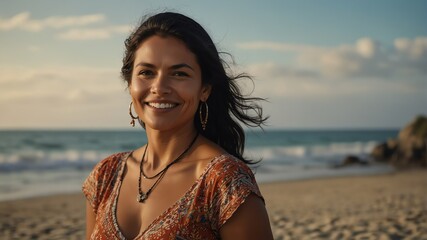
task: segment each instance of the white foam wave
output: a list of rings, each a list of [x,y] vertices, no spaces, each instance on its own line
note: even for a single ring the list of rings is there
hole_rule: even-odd
[[[12,171],[32,169],[46,169],[82,167],[91,167],[97,162],[109,155],[110,153],[91,150],[81,151],[73,150],[45,152],[38,150],[29,150],[11,154],[0,153],[0,171]]]
[[[257,147],[246,149],[246,156],[253,159],[257,159],[261,158],[267,162],[280,162],[285,163],[290,160],[295,161],[302,160],[315,162],[320,159],[326,159],[335,160],[348,155],[366,156],[370,153],[377,143],[373,141],[368,142],[358,142],[338,143],[334,143],[322,145],[312,145],[304,146],[300,145],[294,146],[266,147]]]

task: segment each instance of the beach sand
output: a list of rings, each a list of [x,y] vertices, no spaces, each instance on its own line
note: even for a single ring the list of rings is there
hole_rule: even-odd
[[[380,175],[349,177],[269,183],[259,185],[265,198],[275,239],[427,239],[427,170],[412,170]],[[0,239],[84,239],[84,219],[85,203],[82,194],[68,194],[12,201],[0,202]]]

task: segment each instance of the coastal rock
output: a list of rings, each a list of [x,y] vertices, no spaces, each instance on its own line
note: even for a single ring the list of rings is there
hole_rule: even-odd
[[[427,116],[418,116],[410,123],[399,132],[397,139],[391,139],[384,143],[382,143],[375,147],[371,153],[371,155],[375,160],[383,162],[388,162],[397,167],[403,168],[410,167],[427,167]]]
[[[387,142],[383,143],[380,144],[375,147],[371,153],[371,156],[375,159],[379,161],[388,161],[393,155],[396,151],[398,144],[397,145],[397,140],[391,139],[390,138]]]
[[[367,165],[368,163],[367,161],[362,159],[357,156],[351,155],[349,155],[343,159],[340,164],[339,164],[334,167],[342,167],[358,165]]]

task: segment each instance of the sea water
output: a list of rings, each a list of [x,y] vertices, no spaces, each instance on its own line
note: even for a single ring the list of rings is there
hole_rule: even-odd
[[[134,150],[147,142],[145,134],[142,130],[75,131],[67,130],[58,131],[26,130],[2,130],[0,134],[0,201],[61,193],[75,192],[80,191],[82,183],[95,164],[112,153]],[[347,155],[354,155],[370,161],[369,154],[376,144],[383,142],[390,138],[395,138],[398,130],[268,130],[264,131],[248,131],[246,135],[246,146],[245,157],[254,160],[261,160],[258,164],[252,165],[258,182],[339,176],[373,174],[392,171],[390,166],[372,162],[368,166],[336,167]]]

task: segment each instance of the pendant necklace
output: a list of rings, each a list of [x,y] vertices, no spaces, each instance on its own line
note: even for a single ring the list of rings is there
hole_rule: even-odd
[[[192,147],[196,140],[199,134],[197,133],[193,140],[192,141],[189,145],[176,159],[171,162],[163,169],[159,172],[153,176],[150,177],[145,174],[143,170],[143,163],[146,153],[148,146],[148,142],[147,144],[144,151],[140,164],[140,172],[138,182],[138,190],[137,201],[141,203],[143,203],[148,197],[152,191],[154,189],[164,176],[169,167],[181,160],[183,157],[189,150]],[[153,185],[144,193],[141,188],[141,180],[142,176],[146,179],[153,179],[157,177],[157,178]]]

